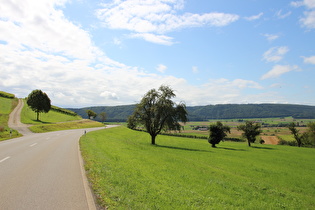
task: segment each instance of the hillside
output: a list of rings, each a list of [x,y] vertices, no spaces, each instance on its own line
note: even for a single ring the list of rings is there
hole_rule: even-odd
[[[187,107],[188,115],[190,121],[202,121],[210,119],[228,119],[251,118],[258,118],[281,117],[287,117],[291,116],[295,118],[315,119],[315,106],[300,105],[282,104],[228,104],[224,105],[213,105],[201,106]],[[80,115],[84,118],[87,118],[87,113],[86,115],[85,110],[91,109],[98,114],[102,112],[106,112],[107,116],[107,121],[112,122],[126,121],[127,117],[132,114],[135,107],[135,105],[126,105],[124,106],[101,106],[95,107],[75,108],[67,108],[70,110],[75,112]],[[97,116],[96,120],[100,120]]]

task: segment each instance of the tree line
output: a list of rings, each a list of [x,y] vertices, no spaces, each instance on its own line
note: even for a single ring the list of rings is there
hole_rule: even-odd
[[[158,90],[152,89],[145,94],[140,103],[136,105],[135,109],[132,115],[129,116],[127,123],[128,128],[132,129],[136,129],[142,126],[146,132],[151,136],[151,144],[156,144],[155,140],[157,135],[161,134],[162,131],[180,131],[182,127],[179,122],[186,123],[188,120],[187,116],[188,114],[184,102],[177,104],[171,99],[176,96],[173,90],[167,86],[161,86]],[[300,134],[296,128],[296,124],[294,123],[289,124],[288,127],[297,142],[298,146],[310,144],[315,146],[315,122],[308,124],[309,129],[305,134]],[[242,135],[247,141],[249,146],[256,141],[258,135],[260,135],[262,131],[261,129],[262,125],[260,123],[256,123],[252,121],[245,121],[245,123],[237,126],[238,131],[243,131]],[[214,124],[210,124],[208,142],[214,147],[224,139],[230,131],[230,127],[218,121]]]

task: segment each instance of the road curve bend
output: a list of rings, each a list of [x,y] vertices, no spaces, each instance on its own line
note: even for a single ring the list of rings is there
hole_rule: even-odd
[[[63,210],[94,210],[96,207],[90,187],[87,180],[79,147],[79,139],[86,132],[97,130],[104,128],[97,128],[70,130],[36,134],[29,131],[25,130],[26,126],[20,123],[19,114],[23,106],[21,99],[19,104],[10,117],[10,126],[25,135],[22,137],[0,142],[0,209],[13,210],[30,210],[54,209]]]

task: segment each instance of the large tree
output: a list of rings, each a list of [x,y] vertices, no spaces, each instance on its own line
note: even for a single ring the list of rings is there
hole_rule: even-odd
[[[176,96],[174,92],[170,87],[162,85],[158,90],[152,89],[146,93],[142,99],[139,104],[137,104],[133,115],[129,117],[128,122],[128,126],[131,128],[135,128],[136,125],[143,125],[145,129],[151,136],[151,142],[154,146],[156,137],[162,130],[174,130],[181,131],[181,126],[179,122],[184,122],[184,123],[188,121],[186,107],[184,103],[177,104],[171,100]]]
[[[47,94],[37,89],[38,90],[34,90],[28,95],[27,99],[27,103],[29,107],[31,107],[32,110],[36,112],[37,116],[37,120],[39,120],[39,113],[48,113],[51,108],[51,101]]]
[[[92,110],[89,109],[85,111],[87,114],[89,119],[93,119],[98,115]]]
[[[288,126],[288,127],[291,132],[291,133],[294,137],[297,142],[299,148],[300,146],[301,148],[302,142],[302,140],[304,136],[300,134],[298,129],[296,128],[296,124],[293,122],[291,122]]]
[[[220,141],[224,139],[227,135],[227,133],[230,133],[230,127],[222,124],[219,120],[216,124],[211,124],[209,128],[210,132],[209,136],[208,141],[212,146],[212,147],[216,147],[215,145],[220,143]]]
[[[237,126],[237,129],[242,131],[244,132],[243,135],[247,140],[248,142],[248,146],[251,146],[251,143],[254,143],[256,139],[256,136],[260,135],[261,131],[262,133],[261,126],[259,123],[255,123],[251,121],[246,121],[245,124],[244,124]]]

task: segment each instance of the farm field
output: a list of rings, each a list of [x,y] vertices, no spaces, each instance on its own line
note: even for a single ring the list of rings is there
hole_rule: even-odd
[[[287,127],[285,127],[288,123],[293,122],[298,123],[302,126],[306,126],[310,122],[314,122],[314,119],[293,119],[294,118],[290,117],[285,118],[266,118],[244,119],[231,119],[213,120],[197,122],[187,122],[184,126],[184,130],[180,132],[184,134],[194,135],[208,137],[210,131],[201,129],[197,130],[193,129],[197,127],[206,127],[215,122],[220,121],[224,124],[231,127],[231,133],[226,137],[229,138],[243,139],[242,135],[242,131],[238,131],[236,127],[241,124],[248,120],[254,121],[262,124],[262,132],[260,136],[262,137],[266,136],[267,137],[274,136],[279,137],[287,141],[295,141],[294,138]],[[298,127],[301,133],[305,132],[307,128],[305,127]]]
[[[315,181],[313,177],[315,173],[315,156],[314,149],[275,145],[267,145],[253,144],[253,147],[248,147],[246,143],[222,142],[216,148],[212,148],[207,141],[187,138],[164,136],[159,135],[156,140],[157,145],[151,145],[149,136],[146,132],[133,131],[123,126],[89,133],[80,139],[80,145],[85,164],[86,171],[101,205],[114,209],[284,209],[314,209]]]

